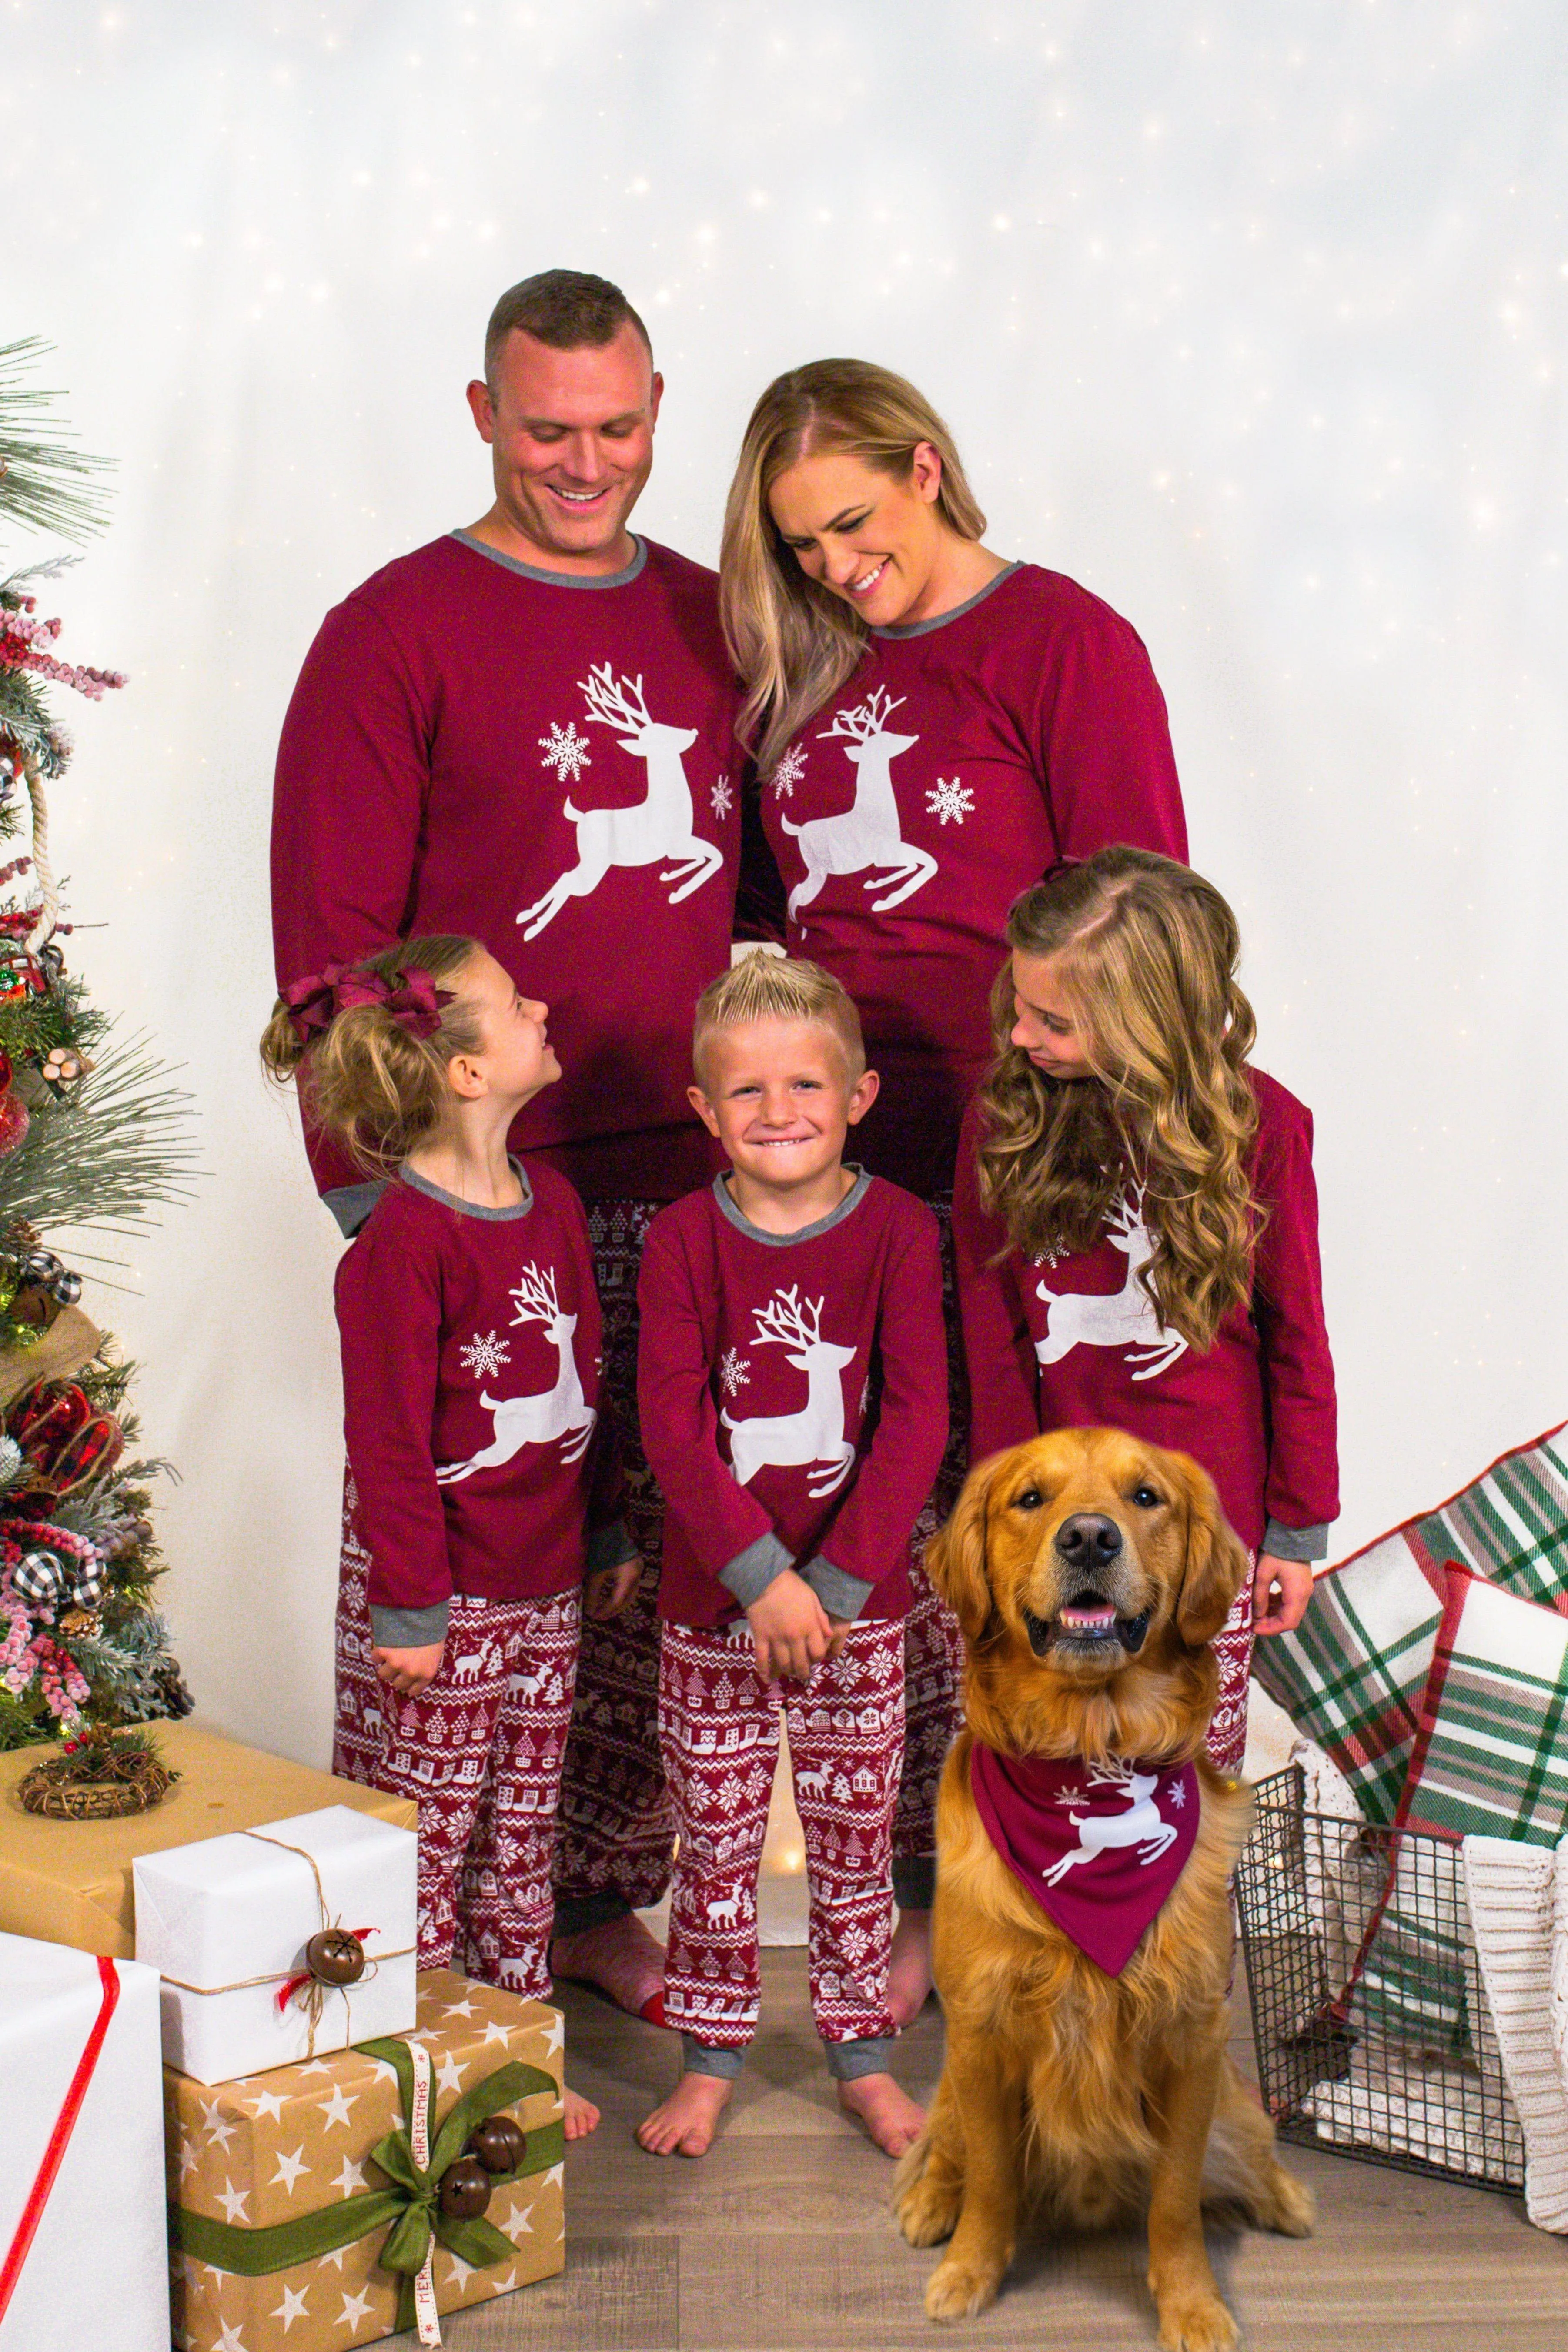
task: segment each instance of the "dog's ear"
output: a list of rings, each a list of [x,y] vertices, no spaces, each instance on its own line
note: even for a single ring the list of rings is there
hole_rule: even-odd
[[[1170,1457],[1186,1494],[1186,1550],[1176,1612],[1177,1629],[1184,1643],[1190,1648],[1203,1647],[1218,1633],[1252,1568],[1249,1555],[1225,1518],[1212,1480],[1191,1457],[1177,1455]]]
[[[989,1489],[994,1461],[986,1461],[972,1469],[949,1519],[927,1545],[923,1561],[932,1586],[952,1610],[971,1646],[979,1643],[993,1614],[993,1596],[986,1571],[985,1547]]]

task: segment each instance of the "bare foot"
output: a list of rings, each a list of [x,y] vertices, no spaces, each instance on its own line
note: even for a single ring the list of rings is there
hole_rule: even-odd
[[[630,1912],[599,1926],[553,1939],[550,1956],[552,1973],[558,1978],[591,1984],[627,2012],[661,2025],[665,1953],[637,1916]]]
[[[929,1909],[902,1909],[892,1940],[887,1994],[888,2009],[895,2023],[902,2030],[919,2014],[932,1987],[930,1955],[931,1937],[931,1914]]]
[[[876,2145],[889,2157],[896,2158],[904,2155],[919,2137],[925,2124],[925,2113],[906,2095],[889,2073],[865,2074],[838,2084],[838,2099],[842,2109],[859,2122]]]
[[[585,2137],[596,2127],[600,2120],[600,2111],[595,2105],[567,2086],[563,2086],[563,2127],[565,2139],[570,2142]]]
[[[732,2079],[695,2073],[684,2073],[671,2096],[650,2113],[637,2128],[636,2137],[647,2151],[663,2156],[677,2152],[692,2158],[706,2154],[712,2143],[719,2118],[732,2095]]]

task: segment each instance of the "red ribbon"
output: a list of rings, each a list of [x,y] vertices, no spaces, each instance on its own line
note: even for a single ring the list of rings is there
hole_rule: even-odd
[[[315,1981],[326,1981],[315,1979],[312,1970],[307,1969],[286,1979],[276,1996],[276,2003],[279,2015],[285,2011],[289,2003],[300,1990]],[[351,1932],[362,1946],[371,1935],[376,1932],[373,1927]],[[329,1987],[330,1990],[352,1990],[347,1987]]]
[[[46,2150],[0,2273],[0,2318],[4,2317],[26,2259],[78,2120],[120,1996],[121,1983],[113,1958],[100,1956],[97,1961],[102,1990],[100,2009],[67,2091]]]
[[[326,1029],[339,1013],[365,1004],[381,1004],[399,1025],[418,1038],[429,1037],[439,1028],[442,1014],[435,982],[425,969],[412,966],[392,979],[365,966],[330,965],[321,971],[293,982],[282,992],[282,1002],[301,1045]]]

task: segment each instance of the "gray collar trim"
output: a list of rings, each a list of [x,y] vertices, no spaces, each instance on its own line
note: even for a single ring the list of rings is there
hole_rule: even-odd
[[[721,1173],[713,1179],[713,1193],[721,1213],[729,1223],[746,1236],[770,1248],[786,1248],[826,1234],[846,1220],[861,1202],[873,1180],[868,1172],[852,1163],[845,1163],[853,1169],[857,1181],[839,1204],[824,1217],[791,1234],[774,1234],[758,1227],[739,1210],[729,1192],[726,1177]]]
[[[965,615],[993,594],[1021,567],[1017,561],[1009,563],[973,596],[952,609],[925,621],[872,628],[871,635],[878,639],[900,640],[913,638],[940,630]]]
[[[416,1172],[406,1162],[400,1167],[397,1176],[405,1185],[458,1213],[481,1221],[497,1223],[521,1220],[532,1209],[534,1194],[529,1176],[520,1160],[509,1153],[509,1164],[519,1179],[522,1193],[521,1201],[513,1206],[489,1207],[468,1202],[438,1187]]]
[[[587,574],[562,572],[529,565],[479,540],[465,529],[456,529],[450,535],[459,543],[521,577],[552,586],[584,591],[614,589],[633,583],[644,569],[647,556],[647,542],[634,533],[635,556],[624,569],[611,574]]]

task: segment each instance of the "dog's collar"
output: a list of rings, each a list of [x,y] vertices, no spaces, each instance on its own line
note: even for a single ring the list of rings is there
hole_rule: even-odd
[[[971,1787],[981,1821],[999,1856],[1031,1896],[1085,1955],[1110,1976],[1120,1976],[1180,1876],[1195,1840],[1202,1796],[1194,1764],[1122,1759],[1093,1766],[1079,1759],[1016,1759],[974,1740],[971,1757]]]

